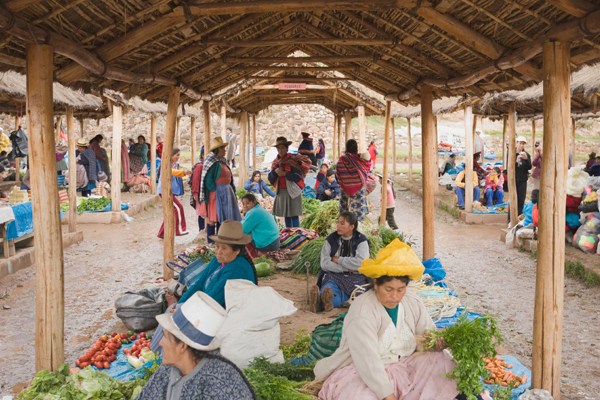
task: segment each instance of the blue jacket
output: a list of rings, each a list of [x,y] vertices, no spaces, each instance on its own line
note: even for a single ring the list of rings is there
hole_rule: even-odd
[[[319,185],[317,191],[317,197],[321,200],[329,200],[337,198],[340,196],[340,187],[337,181],[335,179],[331,184],[325,178]],[[328,189],[331,191],[331,196],[326,195],[324,191]]]
[[[255,247],[258,249],[264,248],[274,242],[279,236],[279,228],[272,214],[259,205],[258,204],[247,212],[242,223],[244,234],[251,234]]]
[[[249,192],[259,194],[263,196],[264,196],[264,192],[267,192],[271,197],[275,197],[276,193],[272,191],[262,179],[255,185],[251,184],[254,183],[253,179],[248,179],[244,187],[244,189],[248,191]]]

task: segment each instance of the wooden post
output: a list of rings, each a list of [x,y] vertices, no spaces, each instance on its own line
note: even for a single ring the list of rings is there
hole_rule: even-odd
[[[240,118],[240,141],[239,156],[240,156],[238,168],[238,186],[241,186],[243,182],[247,179],[247,161],[246,157],[247,151],[247,139],[246,141],[248,130],[248,114],[246,111],[242,111]]]
[[[436,165],[437,147],[435,133],[434,119],[432,107],[432,88],[427,85],[423,85],[421,89],[421,108],[422,130],[422,163],[423,207],[423,261],[435,257],[434,229],[435,203],[435,189],[437,185],[437,169]]]
[[[156,194],[157,188],[157,177],[156,162],[157,156],[156,152],[157,144],[157,136],[156,132],[157,130],[156,117],[153,113],[150,118],[150,132],[151,150],[150,165],[151,163],[150,172],[150,187],[151,193]]]
[[[211,136],[211,132],[210,109],[210,103],[206,101],[203,102],[204,124],[204,160],[207,156],[208,151],[210,144]]]
[[[253,161],[252,165],[253,171],[257,171],[257,145],[256,136],[257,132],[256,125],[256,114],[252,114],[252,139],[253,157]]]
[[[84,136],[84,121],[83,116],[82,119],[81,117],[79,121],[80,123],[80,137],[83,138]]]
[[[20,179],[20,160],[22,159],[17,157],[15,160],[15,182],[18,187],[21,180]],[[15,130],[18,130],[20,125],[20,118],[17,114],[15,117]]]
[[[472,212],[473,198],[473,192],[474,188],[473,183],[473,170],[474,162],[473,158],[474,148],[474,130],[476,117],[475,119],[473,115],[472,106],[464,106],[464,118],[465,136],[466,140],[465,145],[465,201],[464,206],[467,213]]]
[[[575,149],[576,141],[575,143],[576,127],[576,122],[574,118],[571,118],[571,130],[570,151],[570,157],[572,165],[576,164],[575,163],[575,153],[576,155]]]
[[[503,164],[503,168],[505,169],[507,168],[508,156],[506,145],[506,138],[507,120],[507,116],[503,116],[503,121],[502,142],[502,150]]]
[[[196,131],[195,127],[196,123],[196,117],[192,116],[190,120],[190,124],[191,146],[191,161],[192,169],[195,164],[197,155],[196,156],[197,150],[196,135]]]
[[[222,104],[221,107],[221,134],[222,140],[225,142],[227,140],[226,135],[226,108],[225,104]]]
[[[391,101],[387,101],[386,104],[385,122],[384,139],[383,171],[381,189],[381,204],[380,217],[379,226],[385,226],[386,220],[387,194],[388,165],[389,155],[389,142],[391,119]]]
[[[409,181],[413,181],[413,150],[412,143],[411,124],[411,120],[408,116],[407,119],[407,126],[408,148],[408,173]]]
[[[56,370],[64,361],[64,272],[62,234],[59,210],[56,168],[50,166],[55,166],[55,138],[53,128],[53,46],[42,44],[28,44],[26,49],[27,67],[27,108],[29,135],[30,174],[32,198],[35,256],[35,370]]]
[[[507,121],[508,145],[508,156],[506,165],[508,169],[508,179],[509,201],[510,228],[518,223],[518,208],[516,188],[516,178],[515,174],[516,160],[516,107],[514,103],[510,103]]]
[[[55,143],[59,143],[60,139],[60,131],[62,123],[62,115],[58,115],[56,118],[55,133]]]
[[[121,142],[123,121],[122,114],[122,107],[113,102],[112,106],[113,124],[112,147],[112,162],[111,168],[113,172],[111,175],[111,194],[112,212],[121,212],[121,188],[122,184],[121,179]]]
[[[359,148],[359,152],[363,152],[366,151],[366,126],[365,109],[364,105],[359,105],[357,108],[358,114],[359,136],[358,144]]]
[[[177,148],[181,148],[181,142],[180,123],[180,117],[177,117],[176,122],[176,140]]]
[[[342,149],[345,149],[345,141],[342,145],[341,135],[342,129],[342,116],[341,114],[337,116],[337,149],[338,159],[341,155]]]
[[[345,139],[344,143],[346,143],[350,138],[350,129],[351,125],[352,115],[350,111],[346,111],[344,112],[345,126]]]
[[[171,180],[172,172],[171,159],[173,148],[177,117],[177,111],[179,103],[180,91],[179,87],[170,87],[167,109],[167,114],[165,126],[165,133],[161,163],[161,178],[162,198],[164,229],[163,258],[163,276],[166,281],[170,279],[174,276],[172,270],[166,267],[166,263],[173,260],[174,256],[174,237],[175,233],[174,220],[174,209],[172,197],[172,191]]]
[[[397,173],[397,157],[396,140],[395,127],[394,118],[391,118],[391,127],[392,147],[392,148],[393,170],[392,172],[395,177]]]
[[[535,150],[536,131],[536,127],[535,120],[533,117],[531,123],[532,129],[532,135],[531,144]]]
[[[334,114],[333,124],[332,145],[332,160],[337,161],[338,158],[336,152],[337,154],[337,115]]]
[[[438,119],[437,115],[433,115],[434,126],[435,140],[435,165],[438,171],[439,169],[439,163],[440,165],[439,158],[439,145],[438,124]],[[434,193],[437,192],[437,186],[439,185],[435,185],[434,189]]]
[[[68,106],[66,111],[68,143],[68,172],[69,170],[68,180],[69,216],[68,214],[69,228],[69,232],[74,233],[76,230],[76,207],[77,173],[76,175],[77,162],[75,154],[76,148],[76,140],[74,130],[74,111],[72,106]]]
[[[546,42],[543,48],[544,138],[544,154],[542,160],[541,186],[539,204],[540,214],[534,316],[532,387],[549,390],[554,399],[560,400],[560,394],[564,277],[565,232],[564,225],[566,210],[566,184],[568,157],[570,110],[571,99],[570,92],[570,68],[569,64],[570,44],[563,42]]]

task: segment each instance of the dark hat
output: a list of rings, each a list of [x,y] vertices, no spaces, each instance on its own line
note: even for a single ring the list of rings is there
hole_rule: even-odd
[[[288,141],[285,137],[281,136],[276,139],[276,143],[272,146],[275,147],[276,147],[280,145],[284,145],[287,147],[289,147],[292,143],[292,141]]]
[[[301,135],[305,138],[307,138],[311,136],[311,133],[307,132],[301,132]]]

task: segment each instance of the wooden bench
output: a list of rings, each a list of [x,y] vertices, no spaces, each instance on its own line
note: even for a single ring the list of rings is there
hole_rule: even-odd
[[[10,240],[6,240],[7,234],[7,227],[10,222],[0,223],[0,241],[2,242],[3,256],[5,259],[15,255],[16,251],[16,244],[21,243],[26,247],[30,246],[33,239],[33,233],[21,236],[21,237]]]

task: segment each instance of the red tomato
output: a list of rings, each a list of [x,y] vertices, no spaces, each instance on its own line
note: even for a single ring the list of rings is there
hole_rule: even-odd
[[[110,362],[105,362],[104,361],[103,366],[105,369],[109,369],[110,367]]]
[[[103,362],[98,361],[94,363],[94,366],[99,369],[103,369]]]
[[[81,363],[80,364],[80,368],[83,368],[81,369],[85,368],[91,364],[88,362],[83,362]]]

